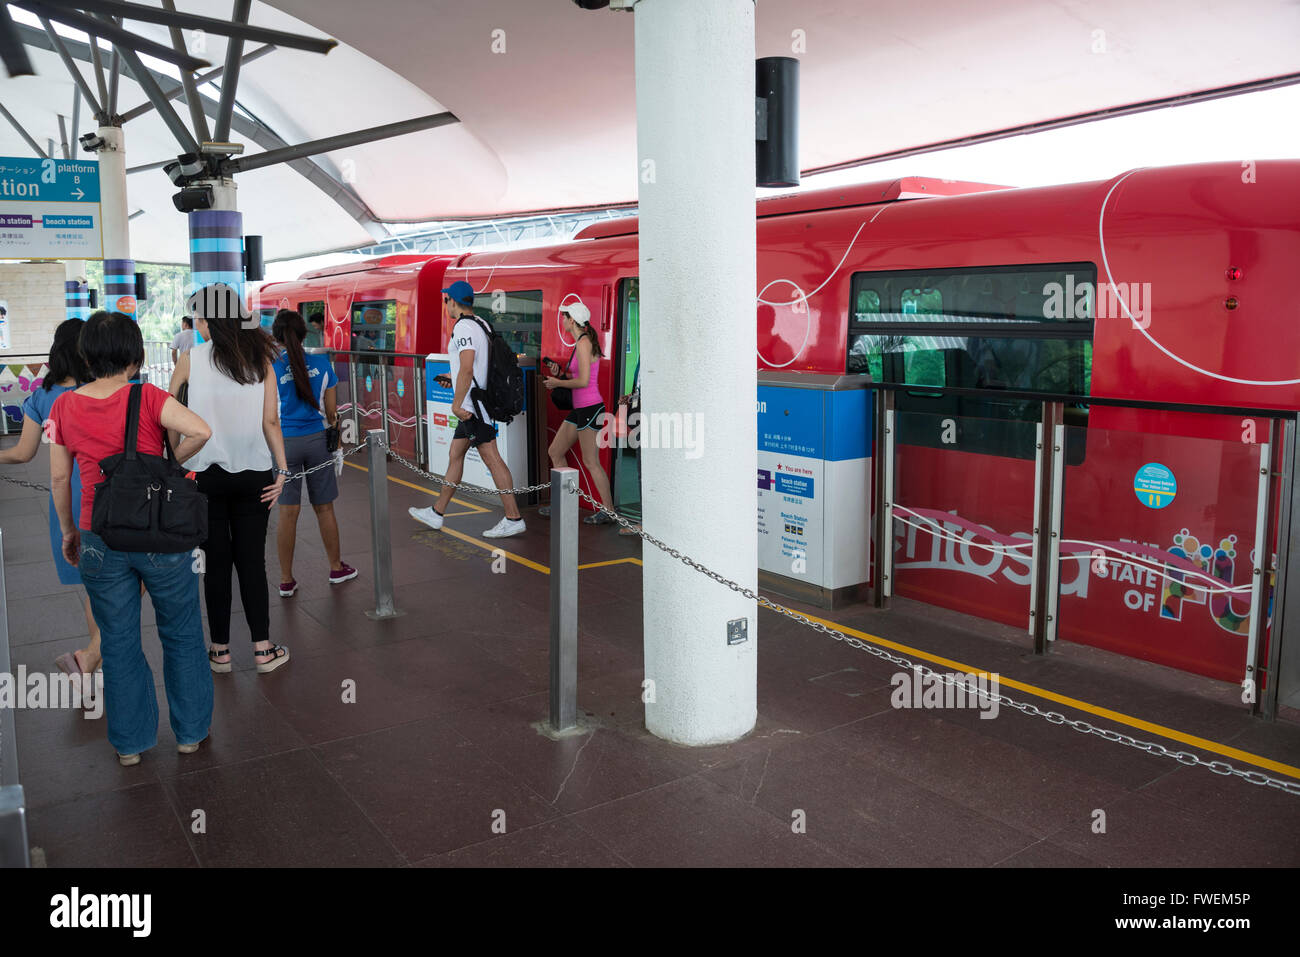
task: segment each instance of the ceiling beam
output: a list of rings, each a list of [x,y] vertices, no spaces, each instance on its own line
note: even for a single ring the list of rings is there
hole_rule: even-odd
[[[220,107],[213,132],[218,142],[225,142],[229,139],[230,121],[234,106],[238,83],[238,77],[243,47],[243,37],[234,37],[228,42],[225,62],[226,78],[221,85]],[[235,0],[231,20],[237,24],[247,24],[251,8],[251,0]]]
[[[38,11],[40,21],[51,44],[92,109],[98,115],[102,115],[103,109],[97,101],[80,69],[74,62],[63,39],[55,30],[49,19]]]
[[[34,69],[5,4],[0,2],[0,56],[10,77],[35,75]]]
[[[231,160],[223,165],[223,169],[232,173],[244,172],[269,166],[277,163],[368,143],[383,139],[460,122],[450,111],[434,114],[320,139]]]
[[[121,46],[117,48],[125,65],[158,111],[161,118],[177,140],[182,152],[197,153],[199,146],[193,135],[180,119],[161,90],[153,73],[144,66],[136,51],[125,46]]]
[[[224,66],[220,66],[206,73],[198,75],[195,79],[196,89],[216,80],[223,76],[225,71]],[[143,115],[153,110],[154,106],[151,102],[146,102],[133,108],[122,115],[122,119],[124,123]],[[248,64],[274,51],[276,47],[269,45],[257,48],[241,57],[241,64]],[[175,89],[165,94],[169,100],[178,98],[183,94],[182,86],[177,85]]]
[[[375,240],[391,238],[391,233],[354,190],[311,158],[288,161],[288,165],[319,189],[349,215]],[[264,124],[236,112],[232,117],[232,130],[248,141],[268,150],[282,149],[288,145],[280,136]],[[27,45],[52,52],[53,48],[48,38],[41,30],[22,24],[16,24],[20,37]],[[215,118],[218,107],[217,100],[204,94],[201,89],[204,83],[219,76],[223,68],[218,68],[196,79],[205,112],[209,119]],[[168,101],[182,96],[182,86],[167,75],[152,73],[154,79]],[[91,57],[88,45],[74,40],[66,40],[70,53],[78,61],[89,62]],[[274,46],[264,46],[245,55],[242,61],[246,63],[274,51]],[[153,103],[147,103],[124,114],[122,120],[133,119],[153,109]],[[171,162],[171,158],[157,162],[131,168],[128,172],[158,169]]]
[[[14,128],[26,142],[39,158],[48,158],[46,154],[35,140],[11,113],[0,102],[0,113]]]
[[[248,25],[248,12],[239,17],[239,0],[236,0],[236,10],[230,21],[127,2],[120,0],[40,0],[50,7],[69,7],[103,15],[112,15],[128,20],[155,23],[170,27],[196,29],[245,41],[259,42],[317,53],[326,54],[339,44],[335,39],[309,37],[283,31],[252,26]]]
[[[131,33],[119,27],[107,19],[97,19],[66,6],[58,6],[42,0],[8,0],[14,5],[30,11],[45,21],[51,19],[89,34],[95,34],[113,43],[118,49],[128,47],[137,53],[143,53],[173,64],[182,69],[196,70],[210,66],[209,62],[182,53],[178,53],[170,47]],[[88,97],[88,102],[93,102],[93,97]]]
[[[211,139],[206,118],[199,99],[193,73],[181,70],[181,79],[184,98],[190,114],[192,128],[199,142],[207,141]],[[173,46],[178,52],[187,49],[181,29],[176,26],[169,26],[169,35]],[[162,0],[163,8],[170,12],[175,13],[175,0]]]

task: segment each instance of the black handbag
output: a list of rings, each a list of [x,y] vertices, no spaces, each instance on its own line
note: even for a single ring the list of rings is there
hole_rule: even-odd
[[[557,387],[550,390],[550,399],[559,410],[568,411],[573,409],[573,389]],[[573,355],[576,354],[576,345],[573,353],[571,353],[569,362],[560,370],[564,373],[563,378],[569,378],[568,369],[572,362]]]
[[[123,452],[105,458],[98,464],[105,477],[95,488],[90,529],[114,550],[128,552],[172,553],[192,550],[206,541],[208,530],[207,496],[198,491],[197,485],[176,462],[169,438],[164,429],[164,442],[168,457],[142,454],[138,451],[138,431],[142,385],[132,385],[127,406]]]
[[[325,433],[327,452],[332,453],[338,450],[340,443],[340,426],[326,426]]]

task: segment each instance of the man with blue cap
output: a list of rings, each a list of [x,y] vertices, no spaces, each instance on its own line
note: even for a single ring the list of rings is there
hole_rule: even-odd
[[[444,306],[454,323],[449,344],[450,366],[456,373],[451,411],[458,421],[449,450],[449,461],[445,477],[449,483],[459,483],[463,474],[464,459],[471,446],[477,450],[498,489],[513,487],[513,478],[497,447],[497,428],[478,399],[472,397],[470,388],[476,385],[483,390],[487,387],[490,344],[489,327],[473,313],[474,290],[466,281],[456,281],[442,291]],[[496,525],[482,534],[487,538],[504,538],[522,533],[527,529],[513,495],[502,492],[501,497],[506,516]],[[444,484],[436,504],[422,509],[410,508],[408,513],[418,521],[434,529],[442,528],[446,508],[454,493],[452,484]],[[452,376],[445,374],[436,378],[445,387],[453,387]]]

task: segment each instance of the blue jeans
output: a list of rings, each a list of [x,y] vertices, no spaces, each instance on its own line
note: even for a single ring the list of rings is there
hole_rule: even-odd
[[[164,679],[172,729],[178,744],[197,744],[208,735],[213,708],[213,682],[202,630],[198,581],[190,552],[167,553],[123,552],[110,549],[98,535],[82,529],[79,568],[101,636],[108,741],[121,754],[141,753],[157,744],[158,706],[152,672],[141,648],[141,581],[152,599],[163,653]]]

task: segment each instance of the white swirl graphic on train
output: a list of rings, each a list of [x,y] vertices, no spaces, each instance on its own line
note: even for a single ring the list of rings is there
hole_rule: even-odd
[[[758,358],[771,368],[783,368],[793,363],[802,353],[806,347],[811,334],[812,318],[808,300],[827,286],[843,266],[862,231],[889,207],[883,204],[872,217],[860,224],[841,259],[824,280],[813,291],[805,293],[795,281],[784,277],[771,280],[760,291],[756,299],[757,303],[774,307],[783,306],[790,306],[795,303],[802,303],[802,311],[805,316],[805,329],[803,341],[788,361],[779,364],[772,362],[762,355],[761,349],[757,350]],[[779,284],[789,285],[797,294],[787,301],[769,301],[762,298],[769,288]]]
[[[1107,205],[1111,196],[1124,180],[1142,169],[1130,171],[1119,178],[1111,187],[1102,203],[1099,217],[1098,234],[1102,263],[1113,295],[1117,300],[1135,330],[1141,333],[1154,347],[1179,364],[1195,372],[1217,380],[1243,385],[1258,386],[1280,386],[1300,384],[1300,378],[1272,380],[1247,379],[1230,376],[1203,368],[1175,353],[1151,335],[1144,325],[1134,318],[1125,300],[1120,294],[1109,266],[1104,237],[1104,222]]]

